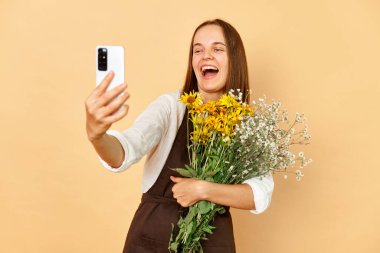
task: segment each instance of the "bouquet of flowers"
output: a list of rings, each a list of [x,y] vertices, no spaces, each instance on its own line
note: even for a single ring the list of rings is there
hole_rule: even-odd
[[[303,175],[301,169],[311,162],[311,159],[307,159],[302,151],[296,156],[290,150],[291,146],[297,144],[308,144],[310,139],[304,115],[297,113],[294,122],[289,122],[287,110],[280,110],[281,103],[277,100],[270,103],[261,98],[250,107],[243,99],[240,90],[235,91],[231,90],[228,94],[224,94],[218,101],[210,101],[204,104],[199,94],[194,92],[182,95],[180,99],[188,108],[189,118],[195,129],[190,133],[191,145],[188,140],[187,146],[189,151],[190,163],[183,168],[173,168],[184,177],[190,177],[217,183],[228,184],[240,184],[246,180],[255,177],[262,177],[269,173],[294,173],[298,182]],[[173,232],[174,227],[172,223],[172,232],[168,248],[170,252],[190,253],[203,252],[200,240],[207,240],[207,234],[212,234],[215,228],[211,224],[215,215],[224,213],[225,209],[220,205],[207,201],[202,200],[190,207],[185,217],[180,217],[178,222],[179,232],[175,236]],[[286,170],[294,165],[296,161],[300,161],[300,168],[294,172]],[[296,131],[296,124],[304,124],[303,130]]]

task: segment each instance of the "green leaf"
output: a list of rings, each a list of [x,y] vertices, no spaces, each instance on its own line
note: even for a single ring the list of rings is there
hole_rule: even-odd
[[[208,227],[204,227],[203,230],[208,233],[211,234],[213,233],[211,229]]]
[[[217,170],[213,171],[209,171],[205,173],[205,177],[212,177],[219,171]]]
[[[197,175],[196,171],[190,166],[185,164],[186,169],[191,173],[192,177],[196,177]]]
[[[192,222],[190,222],[186,228],[186,232],[187,234],[191,234],[193,226],[194,223]]]
[[[198,202],[198,207],[201,214],[205,214],[209,212],[211,209],[211,202],[203,200],[202,200]]]
[[[182,168],[174,168],[176,169],[172,169],[177,172],[181,175],[185,177],[190,177],[188,178],[192,177],[191,173],[186,169]]]
[[[184,220],[184,221],[186,224],[190,223],[193,218],[194,218],[196,214],[198,209],[196,208],[198,207],[193,206],[191,207],[190,207],[189,211]]]
[[[177,252],[178,248],[178,246],[179,242],[173,242],[175,243],[171,243],[169,249],[175,252]]]

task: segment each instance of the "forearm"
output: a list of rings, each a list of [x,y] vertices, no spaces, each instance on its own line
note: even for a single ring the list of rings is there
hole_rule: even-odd
[[[106,162],[111,166],[114,168],[119,168],[124,160],[125,153],[124,155],[124,150],[122,146],[116,137],[112,136],[113,135],[104,134],[100,139],[92,140],[91,142],[99,156]]]
[[[249,210],[255,209],[254,196],[251,187],[247,184],[235,184],[233,185],[208,182],[206,183],[203,199],[207,200],[214,203],[221,205],[233,207],[233,208]]]

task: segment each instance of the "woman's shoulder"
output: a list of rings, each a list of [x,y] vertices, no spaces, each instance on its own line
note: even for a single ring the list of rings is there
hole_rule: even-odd
[[[180,106],[180,101],[179,101],[181,90],[179,89],[177,90],[176,90],[164,93],[160,95],[156,98],[156,102],[158,102],[167,106],[172,107],[176,107]]]
[[[181,118],[183,115],[185,111],[186,106],[178,99],[180,99],[181,89],[177,89],[169,92],[164,93],[158,96],[157,100],[156,100],[159,104],[156,106],[162,106],[161,110],[165,110],[168,116],[170,117],[174,117]]]
[[[181,90],[179,89],[177,90],[176,90],[168,92],[165,93],[160,95],[159,98],[163,98],[168,99],[172,102],[179,102],[180,94]]]

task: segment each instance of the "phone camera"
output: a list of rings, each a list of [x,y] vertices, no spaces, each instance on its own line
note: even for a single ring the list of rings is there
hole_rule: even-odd
[[[99,48],[98,51],[98,70],[101,71],[107,71],[107,57],[108,53],[106,48]]]

